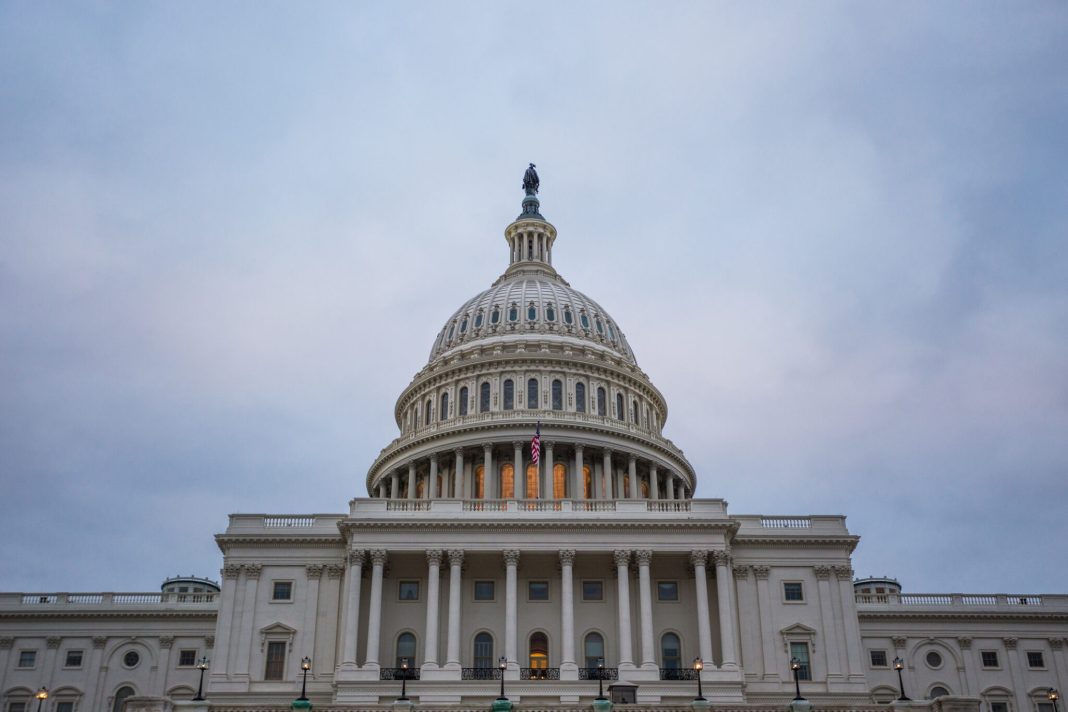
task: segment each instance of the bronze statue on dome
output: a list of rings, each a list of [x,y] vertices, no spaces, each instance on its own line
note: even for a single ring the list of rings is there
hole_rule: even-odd
[[[531,196],[536,195],[539,189],[540,183],[538,175],[535,169],[535,164],[531,163],[525,173],[522,186],[526,194]]]

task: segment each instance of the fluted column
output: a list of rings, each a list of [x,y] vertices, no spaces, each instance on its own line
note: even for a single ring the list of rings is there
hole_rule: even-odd
[[[400,477],[398,472],[394,471],[391,475],[391,480],[390,499],[395,500],[399,498],[400,484]]]
[[[514,457],[514,491],[513,496],[518,499],[526,498],[526,474],[523,466],[523,457],[522,453],[523,441],[513,441]]]
[[[604,449],[602,455],[603,455],[602,470],[602,485],[598,494],[607,499],[611,499],[615,498],[614,496],[612,476],[612,451],[609,449]]]
[[[670,470],[665,473],[665,491],[667,500],[675,500],[675,479],[674,475]]]
[[[695,590],[697,601],[697,618],[700,656],[702,660],[709,661],[713,659],[712,653],[706,572],[707,552],[702,550],[693,550],[690,556],[694,568],[695,582]]]
[[[652,550],[640,550],[635,552],[635,557],[638,564],[641,626],[641,664],[643,668],[655,669],[657,666],[655,654],[653,615],[650,568]]]
[[[770,567],[766,565],[757,565],[752,567],[757,590],[757,599],[759,610],[759,618],[761,634],[766,638],[774,634],[773,614],[769,584]],[[773,681],[781,680],[775,652],[772,646],[763,645],[763,679]]]
[[[438,457],[437,453],[432,453],[429,458],[429,470],[427,486],[425,489],[426,499],[435,499],[439,496],[438,491]]]
[[[545,468],[545,474],[541,481],[541,490],[543,499],[552,499],[554,495],[553,489],[555,480],[554,475],[554,460],[553,443],[548,441],[543,441]]]
[[[387,486],[384,478],[379,480],[377,487],[377,494],[378,498],[383,499],[386,497],[386,488]]]
[[[577,679],[577,667],[575,659],[575,641],[573,600],[574,596],[573,583],[573,565],[575,557],[575,550],[561,550],[559,554],[561,569],[561,625],[562,645],[561,676],[563,677],[565,668],[574,670],[575,679]]]
[[[484,466],[483,483],[485,499],[494,499],[498,497],[496,482],[496,478],[493,472],[493,453],[491,444],[483,444],[484,456]]]
[[[250,666],[250,654],[253,635],[253,621],[258,581],[262,571],[262,564],[255,563],[242,565],[245,576],[245,587],[241,623],[239,630],[241,636],[238,642],[238,649],[234,674],[248,677]]]
[[[449,550],[448,555],[450,570],[450,581],[448,619],[448,633],[446,663],[446,667],[459,668],[461,664],[460,654],[461,644],[460,638],[461,622],[462,587],[462,566],[464,554],[463,550]]]
[[[630,609],[629,591],[630,587],[629,572],[630,551],[624,550],[615,550],[614,557],[617,573],[617,585],[619,656],[619,667],[633,665],[632,653]]]
[[[841,610],[845,613],[842,617],[846,643],[846,668],[850,679],[858,679],[865,674],[865,664],[863,658],[861,635],[856,613],[855,598],[855,592],[853,584],[853,569],[849,566],[832,566],[832,570],[839,584],[839,594],[841,605]]]
[[[462,499],[464,496],[464,455],[462,447],[454,449],[454,472],[453,495],[455,499]]]
[[[575,466],[573,476],[574,488],[570,498],[573,499],[583,499],[585,495],[583,468],[583,445],[579,444],[575,446],[575,456],[574,454]]]
[[[650,499],[655,500],[659,500],[659,481],[657,469],[655,462],[650,462],[649,471],[649,479]]]
[[[439,595],[440,565],[442,558],[442,550],[435,549],[426,551],[428,566],[427,595],[425,635],[424,667],[437,667],[438,638],[439,626]]]
[[[628,464],[629,470],[628,474],[629,476],[631,499],[640,499],[641,495],[639,490],[635,455],[630,455]]]
[[[509,670],[518,665],[517,646],[517,570],[520,554],[519,550],[505,550],[503,554],[506,566],[506,609],[505,642],[505,656],[507,657]]]
[[[387,552],[383,550],[372,550],[370,554],[372,565],[372,575],[369,604],[368,629],[364,667],[375,669],[379,668],[379,654],[382,611],[382,592],[384,567],[387,559]]]
[[[737,661],[735,649],[734,617],[731,605],[731,588],[733,588],[733,574],[729,552],[721,550],[713,552],[716,569],[717,595],[720,637],[722,656],[719,667],[727,669],[737,669]]]
[[[827,640],[836,642],[839,638],[836,628],[840,624],[836,622],[833,610],[833,600],[830,585],[831,570],[829,566],[823,565],[812,567],[817,581],[817,590],[821,615],[826,630]],[[842,677],[838,646],[834,643],[824,646],[827,663],[827,675],[828,681],[836,681]]]
[[[362,573],[362,567],[367,553],[362,550],[353,550],[348,553],[348,568],[346,573],[345,586],[346,593],[342,653],[342,665],[355,668],[357,664],[357,645],[359,629],[359,616]]]
[[[408,461],[408,492],[407,499],[416,499],[416,466],[414,461]]]

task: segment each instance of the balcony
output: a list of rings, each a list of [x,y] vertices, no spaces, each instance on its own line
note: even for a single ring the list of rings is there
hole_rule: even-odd
[[[965,610],[988,609],[1011,610],[1018,613],[1028,609],[1040,609],[1045,613],[1055,611],[1068,611],[1068,595],[1006,594],[967,594],[959,593],[939,594],[917,593],[882,593],[880,594],[856,594],[855,599],[860,612],[874,611],[905,610],[913,611],[923,608],[942,610],[957,608]]]
[[[520,680],[560,680],[560,672],[559,668],[520,668]]]
[[[696,670],[691,668],[660,668],[660,680],[667,681],[697,681],[700,673]]]
[[[415,516],[433,519],[438,517],[450,519],[456,516],[495,518],[502,514],[526,516],[533,518],[617,517],[660,519],[665,514],[682,515],[686,518],[727,520],[726,504],[722,499],[676,500],[621,499],[608,500],[592,499],[462,499],[450,498],[428,499],[400,499],[358,498],[350,501],[350,517],[365,520],[396,520],[398,516]]]
[[[109,610],[122,611],[147,608],[162,609],[216,610],[218,605],[218,594],[213,592],[185,593],[137,592],[131,593],[121,592],[75,593],[58,592],[54,593],[0,593],[0,610],[12,611],[17,610],[51,610],[68,612]]]
[[[461,680],[500,680],[502,672],[498,667],[473,667],[471,668],[462,668]]]
[[[578,668],[579,680],[597,681],[598,680],[618,680],[618,668]]]
[[[380,672],[379,679],[383,681],[420,680],[420,670],[417,668],[380,668]]]

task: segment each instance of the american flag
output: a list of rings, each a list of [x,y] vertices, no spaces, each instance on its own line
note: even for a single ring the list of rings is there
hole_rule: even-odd
[[[531,461],[536,467],[539,463],[541,446],[540,435],[540,421],[537,422],[536,431],[531,441]]]

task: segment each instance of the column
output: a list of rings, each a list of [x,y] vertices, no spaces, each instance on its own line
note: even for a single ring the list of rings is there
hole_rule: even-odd
[[[391,483],[390,498],[394,500],[399,499],[400,485],[400,476],[398,472],[394,471],[391,475]]]
[[[369,606],[367,644],[364,668],[379,669],[379,644],[381,624],[383,572],[387,557],[386,550],[372,550],[370,556],[373,568],[372,573]]]
[[[526,477],[525,468],[523,468],[523,455],[522,453],[523,441],[513,441],[514,457],[514,485],[515,489],[514,496],[518,499],[522,499],[526,497],[526,492],[525,483]]]
[[[672,472],[665,472],[665,491],[667,500],[675,500],[674,484],[675,478]]]
[[[425,635],[424,667],[437,668],[437,663],[439,620],[439,595],[440,565],[442,558],[442,550],[435,549],[426,551],[428,566],[427,595]]]
[[[830,566],[815,566],[813,570],[817,580],[817,587],[820,609],[828,641],[838,640],[835,617],[832,608],[832,595],[829,581],[831,574]],[[841,666],[839,656],[838,646],[833,644],[827,644],[822,646],[826,656],[828,682],[841,677]]]
[[[835,566],[831,568],[838,580],[841,605],[842,617],[846,643],[847,663],[848,674],[850,678],[860,679],[865,673],[865,665],[861,650],[861,637],[855,603],[855,594],[853,584],[853,569],[848,566]]]
[[[583,464],[583,445],[579,444],[575,446],[575,454],[574,456],[575,466],[572,480],[574,484],[574,488],[570,494],[572,499],[578,500],[585,497],[584,487]]]
[[[772,620],[772,607],[768,582],[771,567],[764,565],[759,565],[751,567],[756,581],[759,620],[762,638],[768,640],[773,639],[774,635]],[[770,645],[762,645],[764,669],[763,676],[765,680],[776,681],[781,679],[776,661],[774,646]]]
[[[544,450],[545,474],[541,482],[541,491],[543,499],[551,499],[555,496],[553,490],[554,484],[554,461],[553,442],[543,441]]]
[[[302,630],[299,631],[300,645],[304,655],[315,659],[315,633],[321,576],[326,566],[320,564],[306,564],[307,589],[304,602],[304,612]]]
[[[238,642],[238,648],[235,669],[235,674],[247,677],[249,673],[250,663],[250,653],[253,634],[256,593],[262,568],[262,564],[246,564],[242,566],[245,574],[245,585],[241,624],[239,631],[241,636]]]
[[[365,550],[355,550],[348,552],[348,568],[346,572],[345,587],[345,605],[342,656],[342,665],[353,667],[357,666],[357,645],[359,629],[359,616],[362,575],[362,568],[366,555]]]
[[[92,648],[87,669],[89,673],[84,693],[85,709],[98,709],[96,701],[104,673],[101,669],[101,661],[108,637],[95,635],[92,639]],[[215,668],[221,672],[213,673],[220,679],[226,679],[226,673],[220,665]]]
[[[615,550],[614,557],[617,573],[617,589],[619,648],[619,667],[633,666],[632,653],[629,588],[630,588],[629,571],[630,551],[624,550]]]
[[[224,564],[222,571],[223,579],[218,613],[217,634],[218,649],[226,652],[227,656],[232,656],[235,647],[231,644],[232,630],[236,604],[236,592],[241,566],[237,564]],[[222,659],[215,665],[211,674],[212,679],[226,680],[228,671],[232,669],[230,659]],[[85,698],[91,701],[90,697]]]
[[[484,454],[484,478],[483,482],[485,499],[496,499],[497,495],[496,478],[493,471],[493,465],[492,444],[483,444]]]
[[[461,625],[462,583],[461,577],[464,552],[460,550],[448,550],[448,557],[450,568],[450,577],[446,667],[459,669],[461,665],[460,651],[461,647],[460,635]]]
[[[957,641],[961,652],[964,675],[965,690],[962,690],[961,696],[979,696],[980,689],[976,683],[975,673],[976,667],[975,660],[972,650],[972,637],[958,637]]]
[[[428,477],[427,485],[425,489],[426,499],[436,499],[439,495],[437,490],[438,474],[438,457],[436,453],[432,453],[429,458],[430,466]]]
[[[641,495],[638,481],[636,463],[636,456],[630,454],[628,463],[629,469],[628,474],[631,499],[640,499]]]
[[[733,585],[733,573],[731,569],[729,552],[722,550],[712,552],[715,558],[719,625],[721,641],[722,660],[720,664],[720,668],[737,669],[737,661],[735,649],[734,618],[731,602],[731,589]]]
[[[573,669],[577,680],[577,667],[575,659],[574,635],[573,590],[573,566],[575,555],[575,550],[560,550],[559,555],[561,566],[561,648],[562,652],[561,667],[561,678],[565,668]]]
[[[1047,641],[1050,647],[1051,662],[1047,664],[1047,667],[1054,670],[1056,682],[1055,687],[1059,690],[1064,690],[1068,683],[1068,667],[1065,663],[1065,658],[1063,653],[1064,645],[1064,637],[1049,637]]]
[[[655,462],[650,462],[649,469],[649,480],[650,498],[653,500],[659,500],[659,481],[657,469]]]
[[[694,568],[695,582],[695,589],[697,601],[697,615],[699,646],[699,652],[703,661],[712,661],[712,653],[706,571],[707,551],[695,550],[690,553],[691,562]]]
[[[1006,652],[1007,663],[1015,697],[1016,709],[1021,710],[1028,709],[1029,704],[1028,693],[1021,679],[1021,663],[1018,648],[1018,637],[1006,637],[1002,639]]]
[[[505,640],[505,656],[508,661],[509,670],[518,667],[517,642],[517,568],[520,555],[519,550],[505,550],[503,553],[506,565],[506,605]]]
[[[168,679],[168,675],[171,665],[171,653],[174,641],[174,636],[159,636],[160,654],[156,672],[156,679],[154,685],[155,690],[151,694],[166,695]],[[52,675],[48,674],[49,681],[48,686],[50,690],[53,686]]]
[[[383,499],[386,497],[386,483],[384,479],[380,479],[377,488],[377,492],[378,498]]]
[[[641,666],[645,668],[654,669],[658,667],[656,662],[655,651],[651,586],[650,565],[652,554],[651,550],[640,550],[635,552],[635,557],[638,564],[641,625]]]
[[[414,461],[408,461],[408,492],[407,499],[416,499],[416,466]]]
[[[464,498],[464,456],[462,447],[454,449],[454,485],[453,490],[454,498],[459,499]]]
[[[9,666],[9,660],[13,646],[14,641],[14,637],[10,636],[2,636],[0,639],[0,690],[7,690],[6,677]],[[91,670],[96,668],[89,668]]]
[[[606,448],[603,452],[602,477],[603,483],[602,488],[598,494],[603,492],[603,496],[607,499],[614,499],[614,493],[612,471],[612,451]]]

